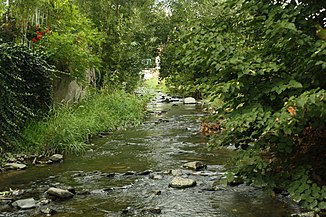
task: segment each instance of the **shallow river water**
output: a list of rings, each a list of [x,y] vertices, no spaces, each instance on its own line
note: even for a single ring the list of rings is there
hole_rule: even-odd
[[[50,186],[74,188],[77,193],[72,199],[65,201],[53,201],[48,204],[43,204],[42,207],[48,207],[57,211],[53,216],[61,217],[66,216],[78,217],[99,216],[139,216],[190,217],[275,217],[288,216],[295,211],[293,206],[283,197],[272,197],[267,193],[257,189],[241,185],[235,187],[219,185],[213,190],[212,185],[222,177],[225,171],[224,166],[232,154],[230,150],[207,151],[207,138],[199,134],[200,119],[203,115],[201,105],[185,105],[180,102],[176,105],[164,103],[153,103],[148,105],[149,116],[143,125],[135,127],[94,138],[92,148],[85,155],[66,157],[62,163],[38,167],[31,167],[26,170],[7,173],[0,176],[0,191],[11,189],[25,189],[24,198],[32,197],[39,202],[45,197],[44,193]],[[196,180],[197,184],[194,188],[178,189],[169,187],[170,182],[176,174]],[[12,209],[0,213],[0,217],[5,216],[46,216],[39,213],[39,209],[23,210]],[[183,163],[193,161],[201,161],[208,165],[206,170],[196,172],[182,168]]]

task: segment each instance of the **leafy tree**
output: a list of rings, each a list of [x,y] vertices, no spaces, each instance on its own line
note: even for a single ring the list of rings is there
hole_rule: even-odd
[[[1,134],[0,139],[0,151],[15,149],[15,142],[19,140],[21,136],[21,131],[27,121],[34,119],[41,118],[48,113],[52,103],[52,80],[54,71],[59,76],[58,70],[68,74],[82,82],[85,78],[86,69],[101,68],[101,61],[100,57],[101,53],[102,34],[95,28],[93,23],[88,19],[68,0],[58,1],[40,0],[42,1],[29,0],[23,1],[17,0],[15,1],[10,1],[10,7],[5,7],[1,4],[0,10],[5,13],[2,17],[0,37],[1,44],[0,51],[0,92],[1,102],[0,109],[1,113],[0,118],[0,130]],[[53,70],[48,65],[54,65],[57,70]],[[3,43],[7,41],[10,45]]]
[[[92,21],[98,25],[101,31],[105,32],[106,38],[103,48],[104,53],[102,58],[104,65],[104,69],[101,74],[101,78],[106,77],[111,86],[124,88],[132,91],[139,80],[139,73],[144,66],[141,64],[141,60],[147,58],[152,58],[155,56],[157,47],[164,41],[160,35],[165,32],[165,40],[167,37],[167,32],[161,30],[166,27],[167,23],[165,21],[166,16],[163,11],[162,4],[156,4],[154,0],[131,1],[114,0],[108,1],[98,1],[95,5],[93,1],[85,0],[76,0],[80,9],[85,12]],[[101,82],[105,81],[102,79]]]
[[[219,101],[218,115],[212,117],[221,122],[222,132],[212,138],[212,143],[219,146],[234,144],[240,149],[236,162],[235,173],[241,174],[249,183],[283,188],[288,189],[292,196],[306,208],[318,210],[325,210],[325,191],[324,180],[326,179],[324,159],[326,149],[323,143],[325,139],[325,78],[325,41],[321,40],[320,33],[324,28],[316,29],[316,25],[324,25],[323,17],[325,5],[315,1],[303,1],[298,5],[293,1],[289,1],[234,0],[218,3],[211,2],[211,11],[205,12],[198,6],[185,19],[190,21],[175,30],[167,47],[164,60],[171,65],[165,65],[165,76],[176,82],[177,89],[189,92],[198,92]],[[189,6],[197,3],[178,1]]]
[[[4,20],[3,25],[7,29],[2,39],[8,41],[22,43],[29,47],[37,50],[45,56],[50,64],[54,65],[61,71],[68,73],[73,77],[81,81],[85,79],[85,74],[86,70],[94,68],[100,69],[101,63],[101,44],[104,38],[91,21],[82,14],[73,3],[67,0],[62,1],[54,0],[43,0],[39,1],[33,0],[18,0],[11,3],[8,13],[4,15]],[[11,33],[12,37],[8,37],[8,32]]]
[[[77,8],[77,7],[68,1],[59,1],[54,6],[53,11],[56,17],[59,22],[52,23],[50,27],[51,34],[49,36],[47,43],[39,48],[43,50],[47,53],[49,63],[53,64],[60,70],[68,73],[73,77],[82,82],[85,78],[85,72],[89,69],[93,68],[97,69],[101,69],[101,56],[102,50],[101,45],[103,41],[103,36],[94,25],[91,20],[87,19]]]

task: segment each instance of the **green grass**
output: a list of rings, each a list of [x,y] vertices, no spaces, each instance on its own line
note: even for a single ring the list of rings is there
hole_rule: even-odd
[[[90,95],[81,102],[71,106],[62,105],[52,111],[50,115],[44,121],[28,124],[23,133],[24,140],[18,146],[20,151],[36,153],[69,153],[76,154],[84,151],[86,147],[85,142],[88,142],[90,136],[105,131],[112,131],[120,127],[124,127],[133,124],[140,124],[144,116],[144,101],[134,96],[121,91],[117,91],[112,93],[108,93],[104,92]]]

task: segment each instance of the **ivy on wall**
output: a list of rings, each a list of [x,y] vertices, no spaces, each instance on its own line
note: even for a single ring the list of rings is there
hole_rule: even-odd
[[[26,121],[32,118],[40,118],[49,111],[52,101],[52,81],[53,71],[50,66],[34,53],[26,47],[18,45],[11,46],[7,44],[2,44],[0,47],[0,127],[0,153],[4,150],[10,150],[14,148],[13,144],[19,137],[21,129]]]

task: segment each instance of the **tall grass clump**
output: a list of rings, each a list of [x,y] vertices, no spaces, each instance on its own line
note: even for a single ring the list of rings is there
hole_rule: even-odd
[[[40,122],[33,122],[27,125],[23,134],[24,140],[19,147],[21,151],[37,153],[69,153],[76,154],[84,151],[87,143],[91,135],[94,135],[100,132],[116,130],[119,127],[124,127],[133,124],[139,124],[142,120],[144,116],[144,101],[134,96],[121,91],[115,91],[111,93],[107,93],[107,91],[102,91],[104,92],[91,94],[80,102],[73,105],[62,105],[55,108],[47,118]]]

